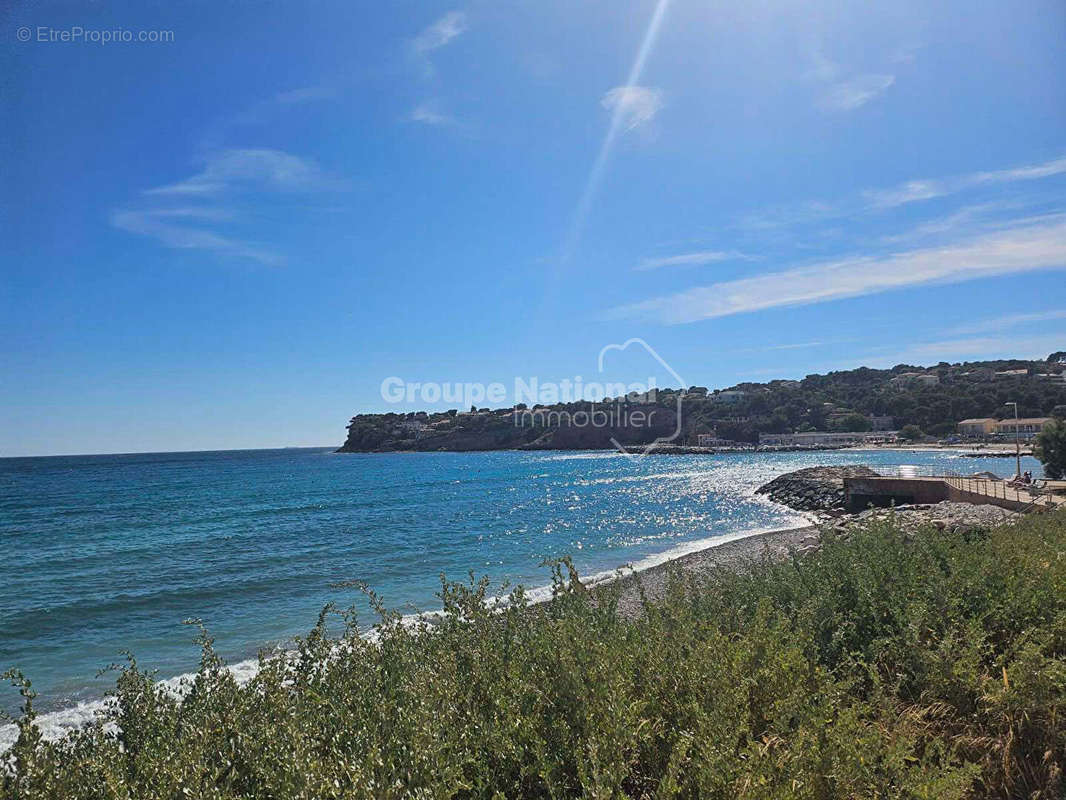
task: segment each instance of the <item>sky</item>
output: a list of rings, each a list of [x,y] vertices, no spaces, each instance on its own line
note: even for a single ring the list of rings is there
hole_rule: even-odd
[[[1037,356],[1066,348],[1066,4],[1047,2],[697,2],[693,0],[350,3],[127,2],[75,3],[8,0],[0,21],[0,456],[341,444],[353,413],[421,409],[425,402],[386,403],[381,382],[503,382],[595,375],[602,348],[639,338],[686,384],[717,387],[854,367]]]

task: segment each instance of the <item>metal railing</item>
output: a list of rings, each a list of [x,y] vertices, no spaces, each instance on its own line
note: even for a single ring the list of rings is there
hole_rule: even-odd
[[[880,467],[876,470],[881,477],[908,479],[931,479],[940,480],[958,491],[990,498],[1028,504],[1035,504],[1043,501],[1050,506],[1059,503],[1066,503],[1066,498],[1057,495],[1047,489],[1035,484],[1025,484],[997,477],[964,474],[958,471],[935,465],[901,465],[894,467]]]
[[[899,465],[892,467],[877,467],[876,471],[881,477],[904,478],[938,478],[963,477],[961,472],[934,465]]]
[[[1026,484],[1003,480],[997,480],[979,477],[953,476],[945,478],[946,483],[956,489],[964,492],[1022,503],[1031,503],[1036,502],[1043,498],[1049,498],[1050,502],[1054,502],[1051,492],[1034,484]]]

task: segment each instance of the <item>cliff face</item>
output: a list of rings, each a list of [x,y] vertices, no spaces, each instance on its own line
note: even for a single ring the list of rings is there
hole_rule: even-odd
[[[676,432],[677,417],[676,410],[661,406],[632,407],[621,413],[593,415],[589,406],[576,406],[572,408],[527,412],[505,409],[464,414],[407,415],[397,414],[357,415],[349,423],[347,439],[337,452],[450,451],[473,451],[507,449],[608,449],[613,447],[612,438],[621,444],[639,446]]]

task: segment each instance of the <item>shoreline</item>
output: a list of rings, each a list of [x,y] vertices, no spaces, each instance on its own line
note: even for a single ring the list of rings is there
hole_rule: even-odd
[[[580,577],[583,584],[590,592],[620,581],[623,587],[619,610],[627,616],[633,616],[641,609],[640,585],[649,598],[659,597],[665,591],[668,577],[677,567],[687,574],[706,574],[719,568],[739,567],[769,551],[772,557],[784,556],[791,549],[800,547],[804,538],[817,534],[817,526],[813,525],[726,533],[692,541],[617,567]],[[85,699],[71,706],[39,713],[36,723],[44,739],[55,740],[89,723],[105,708],[107,700],[105,696]],[[258,657],[226,664],[240,684],[250,681],[258,671]],[[528,592],[530,608],[552,601],[551,583],[532,587]],[[17,728],[13,722],[0,723],[0,756],[11,747],[17,737]],[[189,672],[158,680],[157,684],[176,690],[196,673]],[[431,619],[441,613],[441,608],[404,615],[405,620]],[[488,603],[499,603],[506,600],[506,595],[489,598]],[[372,627],[361,635],[371,638],[376,631]]]
[[[850,451],[885,452],[941,452],[950,453],[961,456],[978,458],[993,457],[1014,458],[1016,454],[1013,444],[1008,445],[997,443],[980,447],[973,445],[952,444],[934,445],[913,444],[901,445],[855,445],[844,449]],[[1033,455],[1031,447],[1027,444],[1023,446],[1018,455],[1024,457]]]
[[[640,616],[644,597],[654,602],[665,595],[671,576],[678,573],[687,578],[707,578],[722,570],[737,571],[762,559],[781,560],[795,552],[801,555],[816,549],[820,540],[821,525],[813,513],[797,511],[767,498],[766,502],[794,512],[799,517],[808,520],[808,524],[778,528],[741,531],[697,539],[612,569],[581,576],[583,586],[592,593],[618,583],[621,587],[617,610],[623,616],[631,619]],[[89,723],[106,707],[106,697],[85,699],[73,706],[39,713],[37,726],[45,740],[54,740]],[[258,657],[225,665],[241,685],[250,681],[258,671]],[[527,591],[528,607],[532,608],[552,601],[552,585],[544,584]],[[17,727],[12,723],[0,724],[0,756],[9,749],[17,737]],[[190,672],[157,681],[157,685],[176,691],[196,673]],[[441,608],[404,615],[404,622],[429,621],[443,613]],[[506,604],[507,595],[487,599],[490,605]],[[372,639],[377,631],[373,627],[360,635]]]
[[[678,572],[687,577],[708,577],[721,570],[738,570],[763,558],[779,560],[794,552],[801,554],[815,548],[820,538],[818,520],[812,513],[799,511],[765,497],[767,502],[794,515],[786,527],[741,530],[693,539],[631,562],[581,576],[583,585],[592,592],[618,582],[622,588],[618,612],[628,617],[639,615],[642,605],[641,590],[650,601],[664,596],[671,574]],[[46,739],[57,738],[89,722],[105,705],[105,698],[88,698],[73,705],[44,712],[38,718],[38,725]],[[963,455],[956,447],[883,447],[827,448],[835,452],[854,453],[887,450],[925,452],[935,451]],[[257,673],[258,659],[253,658],[231,663],[227,666],[243,684]],[[531,606],[551,601],[552,595],[550,583],[531,587],[527,594]],[[617,450],[559,450],[515,451],[544,454],[579,453],[621,456]],[[2,724],[0,728],[0,754],[8,749],[17,734],[12,724]],[[161,684],[175,686],[195,673],[184,673],[157,682]],[[438,608],[404,616],[413,620],[431,618],[441,612]],[[506,596],[491,598],[489,602],[499,604]],[[386,455],[390,453],[367,453],[364,455]],[[743,451],[750,454],[770,451]],[[1013,456],[1012,452],[994,455]],[[373,628],[363,635],[373,635]]]
[[[421,450],[415,449],[375,450],[348,450],[337,448],[330,451],[332,455],[387,455],[466,454],[507,452],[531,454],[574,453],[596,453],[638,456],[648,455],[671,456],[702,455],[752,455],[800,453],[905,452],[926,453],[939,452],[952,454],[963,457],[986,458],[1012,458],[1016,456],[1013,445],[994,444],[976,449],[974,445],[931,444],[925,445],[919,443],[900,445],[855,444],[851,445],[814,445],[723,447],[716,448],[685,445],[661,445],[645,453],[641,447],[635,447],[624,452],[615,447],[597,448],[498,448]],[[1028,445],[1024,445],[1019,455],[1023,457],[1034,455]]]
[[[706,547],[681,554],[639,570],[620,575],[615,580],[622,586],[618,612],[629,618],[639,615],[642,605],[641,590],[650,601],[664,597],[671,575],[678,572],[687,577],[707,578],[720,570],[737,570],[765,558],[779,560],[816,543],[819,538],[819,527],[815,523],[803,526],[767,530],[729,538],[725,541],[710,544]],[[592,584],[593,589],[616,581],[612,580]]]

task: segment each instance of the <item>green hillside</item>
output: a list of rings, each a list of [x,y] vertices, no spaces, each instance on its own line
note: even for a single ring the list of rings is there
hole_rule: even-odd
[[[697,434],[716,431],[721,438],[755,443],[760,433],[866,429],[872,416],[891,418],[886,421],[895,430],[911,424],[932,436],[953,434],[957,421],[974,417],[1004,418],[1015,412],[1004,403],[1017,402],[1020,417],[1066,415],[1066,384],[1060,382],[1065,366],[1061,352],[1044,361],[1006,360],[920,366],[902,364],[887,370],[863,368],[810,375],[801,380],[775,380],[765,383],[743,383],[714,392],[702,387],[659,390],[651,406],[654,413],[651,425],[626,423],[604,428],[568,424],[567,416],[594,409],[592,403],[560,404],[549,409],[565,413],[561,419],[545,415],[515,415],[512,409],[482,409],[477,413],[461,412],[364,414],[352,417],[342,451],[408,450],[486,450],[512,448],[543,448],[566,449],[611,447],[611,437],[625,444],[644,444],[676,430],[677,412],[680,407],[682,433],[675,442],[694,445]]]

